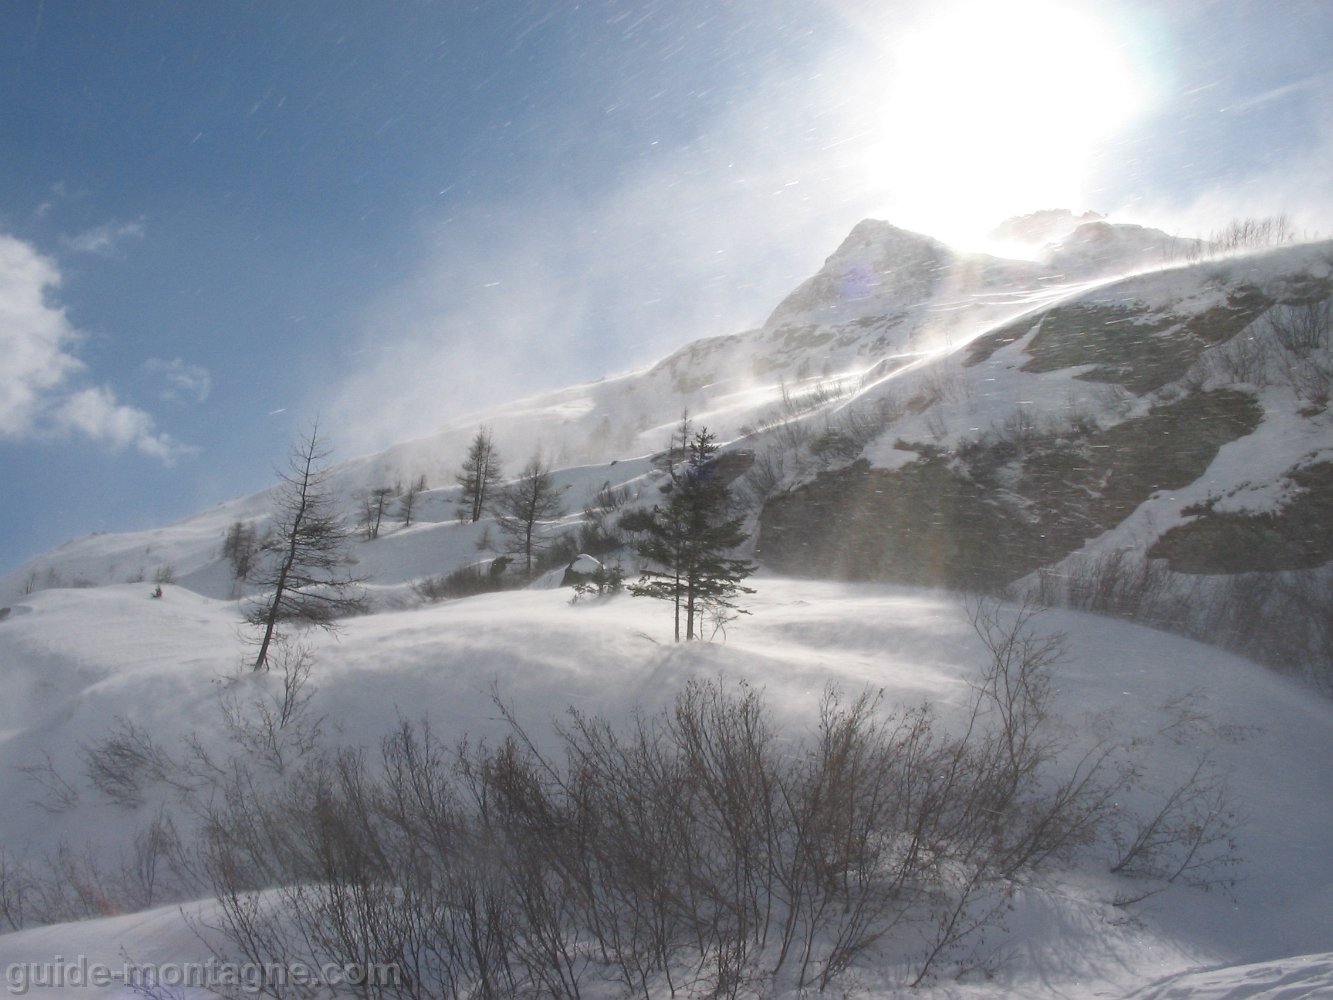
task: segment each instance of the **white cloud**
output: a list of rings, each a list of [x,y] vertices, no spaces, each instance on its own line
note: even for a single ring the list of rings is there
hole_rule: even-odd
[[[31,433],[45,395],[61,384],[70,374],[84,367],[69,351],[79,337],[69,324],[62,310],[46,303],[45,290],[58,284],[61,277],[53,262],[37,254],[27,243],[0,234],[0,355],[5,361],[0,367],[0,435],[19,438]]]
[[[169,464],[181,455],[195,451],[173,441],[168,435],[156,433],[153,418],[144,411],[117,402],[114,392],[105,385],[86,389],[68,395],[52,411],[51,418],[58,429],[83,435],[94,440],[103,441],[117,448],[131,447]]]
[[[147,371],[161,376],[164,383],[158,394],[160,398],[172,402],[184,403],[191,401],[202,403],[206,401],[211,391],[211,376],[208,370],[200,366],[187,363],[180,358],[169,360],[151,358],[143,365]]]
[[[107,223],[90,229],[71,237],[62,238],[64,243],[71,250],[105,256],[111,256],[115,254],[120,244],[127,239],[142,238],[146,228],[141,221],[127,223]]]
[[[131,446],[168,463],[189,450],[156,430],[152,416],[144,411],[119,402],[108,386],[81,388],[70,381],[87,368],[73,353],[81,338],[60,307],[52,303],[49,293],[59,285],[61,276],[56,265],[25,242],[0,233],[0,369],[0,439],[23,441],[76,434],[120,448]]]

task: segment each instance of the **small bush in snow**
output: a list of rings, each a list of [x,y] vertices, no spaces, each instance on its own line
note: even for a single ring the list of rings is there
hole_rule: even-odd
[[[429,603],[510,589],[519,582],[505,575],[511,560],[507,556],[500,556],[485,566],[479,564],[462,567],[443,576],[428,576],[413,583],[413,590],[420,599]]]

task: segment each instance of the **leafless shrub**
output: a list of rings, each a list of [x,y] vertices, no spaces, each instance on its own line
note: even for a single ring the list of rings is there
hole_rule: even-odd
[[[936,361],[924,366],[920,371],[917,396],[924,400],[951,402],[959,402],[966,398],[969,386],[966,377],[961,371],[945,362]]]
[[[1198,386],[1212,378],[1227,383],[1245,383],[1261,389],[1283,380],[1300,398],[1325,406],[1333,394],[1333,300],[1275,306],[1256,323],[1225,344],[1204,353],[1185,378]]]
[[[766,434],[786,449],[799,449],[807,445],[815,432],[808,418],[809,414],[848,395],[849,387],[841,380],[820,383],[805,392],[793,392],[784,384],[780,387],[781,400],[760,416],[753,425],[747,425],[740,430],[748,437]]]
[[[1278,305],[1269,310],[1265,317],[1265,326],[1276,342],[1286,350],[1297,356],[1305,357],[1316,351],[1329,349],[1333,330],[1333,299],[1326,299],[1318,302],[1292,305]]]
[[[69,783],[57,770],[48,751],[40,751],[41,760],[37,763],[16,766],[16,770],[40,788],[42,793],[38,799],[30,800],[32,804],[49,813],[61,813],[66,812],[78,805],[80,796],[77,788]]]
[[[1139,553],[1120,551],[1087,558],[1070,557],[1057,568],[1043,568],[1021,587],[1014,588],[1016,597],[1027,597],[1044,606],[1061,605],[1126,619],[1225,648],[1276,669],[1299,676],[1319,689],[1333,694],[1333,574],[1327,569],[1244,573],[1210,578],[1171,572],[1165,560],[1146,560]]]
[[[906,405],[894,395],[884,395],[872,400],[855,400],[829,416],[823,431],[811,445],[812,452],[824,462],[855,458],[865,446],[903,416],[907,409]]]
[[[177,771],[176,765],[166,750],[155,742],[147,732],[131,720],[118,717],[110,734],[81,746],[80,754],[86,776],[94,789],[108,800],[124,808],[136,808],[144,803],[146,788],[169,780]]]
[[[1078,609],[1164,627],[1188,621],[1188,596],[1179,594],[1174,588],[1172,575],[1163,560],[1147,560],[1134,551],[1116,550],[1093,557],[1067,561],[1062,581],[1051,580],[1052,587],[1063,584],[1063,595],[1050,603],[1064,603]]]
[[[20,586],[19,591],[21,595],[29,595],[35,592],[38,588],[39,575],[35,569],[26,574]]]
[[[1026,452],[1041,435],[1037,420],[1029,408],[1019,405],[998,426],[992,425],[992,435],[998,441],[1009,446],[1020,453]]]
[[[169,899],[185,899],[204,888],[193,873],[171,818],[161,811],[134,835],[130,848],[109,859],[105,852],[90,842],[79,850],[62,839],[52,852],[33,863],[0,851],[0,918],[12,931],[37,924],[61,923],[147,909]]]
[[[1246,618],[1263,621],[1265,627],[1251,629],[1250,642],[1264,646],[1247,654],[1263,662],[1270,662],[1297,673],[1327,693],[1333,693],[1333,577],[1326,571],[1281,574],[1274,580],[1263,580],[1260,573],[1246,585],[1232,587],[1231,602],[1236,608],[1231,615],[1238,640]]]
[[[1270,342],[1261,332],[1244,332],[1204,356],[1202,366],[1198,366],[1205,377],[1210,374],[1215,375],[1222,382],[1245,384],[1262,389],[1271,384],[1270,369],[1273,352]]]
[[[137,831],[127,852],[122,852],[116,872],[110,881],[116,907],[119,911],[135,911],[147,909],[171,899],[179,899],[198,891],[202,886],[186,855],[183,843],[169,814],[162,808],[146,826]]]
[[[1210,251],[1223,252],[1242,249],[1258,248],[1295,242],[1296,233],[1291,217],[1283,213],[1275,216],[1235,218],[1224,228],[1212,232],[1207,240]]]
[[[815,471],[856,458],[866,445],[906,412],[906,405],[893,396],[887,395],[871,400],[854,400],[829,413],[812,417],[804,406],[789,402],[778,410],[783,419],[773,418],[742,430],[749,436],[763,436],[767,445],[757,449],[754,463],[738,484],[735,495],[744,510],[757,511],[773,496]],[[818,408],[841,397],[845,392],[840,381],[835,392],[815,393]]]
[[[1057,443],[1083,439],[1102,429],[1097,414],[1090,408],[1076,398],[1070,397],[1066,401],[1063,412],[1047,416],[1042,422],[1041,436]]]
[[[50,924],[114,915],[118,909],[110,874],[96,847],[90,843],[80,850],[61,839],[53,852],[44,858],[34,880],[34,890],[26,902],[33,923]]]
[[[1134,397],[1122,386],[1110,383],[1096,385],[1092,387],[1092,394],[1099,410],[1121,417],[1127,416],[1132,409]]]
[[[618,512],[635,499],[634,491],[627,486],[614,487],[607,480],[590,501],[584,506],[578,536],[579,550],[596,557],[624,546],[625,540],[618,527]]]
[[[220,712],[230,740],[248,760],[279,775],[318,745],[322,735],[322,718],[311,719],[309,709],[313,692],[308,684],[313,662],[309,648],[285,640],[276,644],[270,658],[271,672],[261,676],[251,671],[237,675],[218,691]]]
[[[217,700],[230,747],[221,757],[206,748],[197,736],[188,736],[175,756],[134,721],[118,718],[109,734],[82,747],[80,755],[89,784],[104,798],[125,808],[139,808],[155,786],[166,786],[157,808],[118,851],[87,844],[80,849],[62,840],[50,854],[35,860],[21,859],[0,851],[0,923],[17,926],[68,921],[145,909],[166,901],[198,897],[208,886],[194,848],[195,826],[229,792],[241,786],[253,791],[282,779],[312,756],[322,736],[320,718],[311,717],[309,679],[312,663],[308,650],[282,642],[274,647],[273,662],[282,669],[259,675],[246,670],[220,689]],[[26,771],[48,792],[47,808],[64,808],[79,796],[46,759]],[[176,824],[180,816],[187,820],[183,834]]]
[[[794,460],[789,462],[789,454],[783,449],[775,444],[756,453],[755,461],[740,481],[736,493],[738,499],[748,510],[759,511],[767,501],[780,492],[793,472]]]
[[[1208,753],[1202,754],[1190,775],[1161,798],[1158,811],[1128,830],[1117,830],[1113,838],[1119,855],[1110,871],[1145,881],[1149,884],[1118,896],[1114,904],[1121,906],[1140,901],[1177,884],[1207,891],[1217,888],[1227,891],[1236,884],[1235,868],[1240,864],[1235,835],[1242,822],[1229,789],[1225,773],[1217,769]]]
[[[938,443],[943,441],[947,437],[949,432],[947,424],[942,414],[937,410],[930,412],[926,419],[926,426],[933,439]]]
[[[1317,302],[1275,306],[1264,316],[1264,335],[1274,346],[1275,359],[1283,379],[1299,397],[1321,406],[1328,404],[1333,388],[1333,298]]]
[[[173,564],[165,564],[158,567],[154,575],[154,582],[159,585],[171,585],[176,583],[176,578]]]
[[[694,681],[658,716],[637,715],[626,730],[574,711],[556,733],[554,755],[542,750],[497,698],[511,731],[499,744],[442,745],[427,725],[402,722],[381,746],[377,765],[357,751],[318,753],[268,789],[239,772],[208,811],[204,855],[229,942],[250,961],[393,962],[402,979],[376,996],[576,998],[611,985],[625,996],[683,992],[717,998],[792,989],[826,989],[863,964],[908,969],[907,979],[922,983],[1000,917],[1014,888],[1043,868],[1073,862],[1115,827],[1122,873],[1190,881],[1193,870],[1178,863],[1194,829],[1184,820],[1222,786],[1187,782],[1140,827],[1124,826],[1114,803],[1139,770],[1124,746],[1105,739],[1077,751],[1050,711],[1050,669],[1061,656],[1062,640],[1034,630],[1031,612],[982,605],[973,619],[990,657],[958,733],[950,733],[929,705],[885,711],[880,694],[825,692],[812,739],[785,740],[754,688]]]
[[[36,890],[36,885],[30,865],[12,855],[6,848],[0,847],[0,918],[10,931],[20,930],[31,921],[31,901]]]
[[[835,379],[830,381],[820,382],[812,388],[799,393],[790,391],[784,384],[782,388],[782,411],[785,415],[794,416],[820,408],[831,402],[844,398],[849,393],[849,386],[841,379]]]
[[[516,581],[504,576],[511,559],[506,556],[501,556],[487,562],[462,567],[442,576],[428,576],[413,583],[413,591],[423,602],[434,603],[447,599],[454,599],[503,590],[516,585]]]

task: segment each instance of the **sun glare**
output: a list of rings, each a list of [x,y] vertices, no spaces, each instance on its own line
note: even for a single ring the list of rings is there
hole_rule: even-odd
[[[1068,5],[1042,0],[985,1],[952,7],[901,37],[894,51],[894,69],[888,92],[886,156],[895,218],[945,237],[975,243],[982,231],[1006,216],[1045,207],[1086,207],[1089,160],[1095,146],[1124,126],[1144,102],[1142,89],[1121,42],[1107,24]]]

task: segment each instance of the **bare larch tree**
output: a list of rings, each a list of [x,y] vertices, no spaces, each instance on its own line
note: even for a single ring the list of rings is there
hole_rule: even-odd
[[[362,508],[360,524],[365,532],[367,540],[373,540],[377,538],[391,502],[402,491],[400,486],[382,486],[370,489],[361,495]]]
[[[264,538],[251,579],[259,587],[259,595],[246,613],[246,621],[263,631],[254,669],[266,667],[270,648],[282,623],[294,622],[334,629],[339,618],[365,610],[366,598],[359,578],[349,573],[352,562],[346,552],[350,532],[338,508],[337,495],[329,486],[325,461],[331,451],[319,436],[317,422],[292,450],[287,469],[279,472],[282,481],[276,494],[274,524]]]
[[[399,515],[402,519],[404,528],[411,525],[415,510],[417,501],[421,493],[425,492],[428,488],[425,474],[421,474],[408,485],[399,498]]]
[[[479,428],[471,443],[466,457],[456,478],[462,489],[460,500],[460,519],[475,523],[483,517],[496,485],[502,478],[502,466],[489,429],[484,426]]]
[[[524,466],[518,479],[499,491],[495,505],[500,530],[511,539],[510,551],[523,556],[525,563],[525,577],[531,577],[534,559],[537,553],[539,527],[543,522],[562,517],[565,511],[562,499],[563,489],[557,487],[550,473],[550,467],[539,454],[533,456]]]

